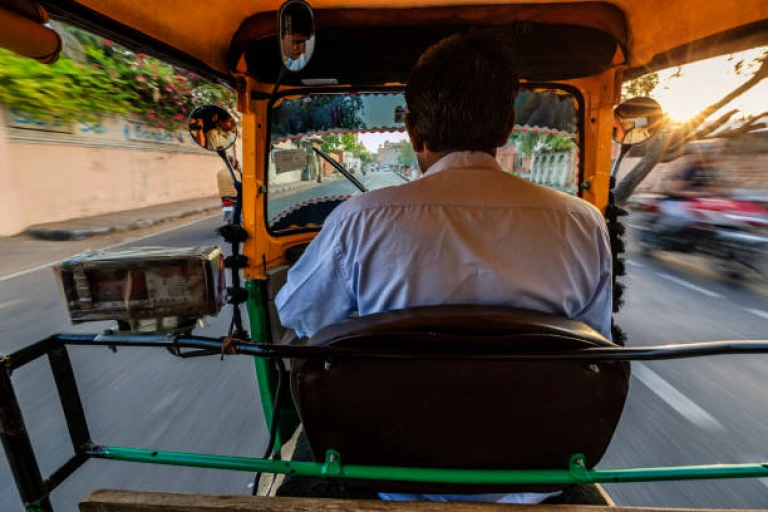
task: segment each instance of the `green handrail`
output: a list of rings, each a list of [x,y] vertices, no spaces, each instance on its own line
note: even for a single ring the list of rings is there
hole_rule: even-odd
[[[89,456],[96,458],[146,463],[268,473],[288,474],[302,476],[433,483],[505,485],[613,483],[738,478],[768,478],[768,462],[762,463],[703,465],[615,469],[585,469],[582,455],[573,455],[569,468],[546,470],[480,470],[392,467],[343,464],[337,452],[328,450],[325,463],[311,462],[280,461],[255,458],[149,450],[123,447],[104,446],[93,448],[87,452]]]

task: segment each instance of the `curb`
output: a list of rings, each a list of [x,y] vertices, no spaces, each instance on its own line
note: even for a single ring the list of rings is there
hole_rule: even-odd
[[[79,240],[90,237],[103,235],[117,232],[134,230],[149,227],[192,215],[220,210],[221,206],[201,207],[183,211],[161,217],[146,219],[138,219],[127,223],[104,227],[63,229],[39,227],[31,227],[24,231],[25,235],[37,239],[49,241],[64,241]]]

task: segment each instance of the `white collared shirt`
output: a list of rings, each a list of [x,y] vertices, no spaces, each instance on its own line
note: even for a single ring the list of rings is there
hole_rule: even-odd
[[[490,154],[470,152],[455,152],[441,158],[421,179],[399,186],[376,190],[351,198],[331,212],[322,229],[290,272],[275,301],[282,324],[308,337],[325,326],[342,321],[355,311],[362,315],[423,305],[458,304],[506,305],[560,315],[585,322],[610,340],[612,295],[610,243],[604,219],[598,210],[586,201],[532,183],[504,172]]]

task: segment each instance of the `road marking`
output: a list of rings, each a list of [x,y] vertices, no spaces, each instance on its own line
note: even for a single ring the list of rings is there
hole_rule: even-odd
[[[641,268],[646,266],[645,265],[638,262],[636,262],[632,260],[625,260],[628,265],[637,267]]]
[[[768,312],[756,309],[753,309],[747,308],[747,311],[751,313],[764,319],[768,320]]]
[[[98,250],[105,250],[114,248],[137,242],[149,238],[167,233],[175,230],[184,228],[210,219],[216,217],[220,217],[219,213],[193,221],[171,228],[150,234],[137,238],[125,240],[119,243],[107,246]],[[49,268],[56,264],[61,260],[56,260],[56,261],[48,263],[0,277],[0,282],[1,282]],[[62,260],[67,258],[69,257],[64,257]]]
[[[723,295],[717,293],[698,286],[688,282],[682,279],[663,273],[658,273],[660,277],[692,290],[696,291],[704,295],[714,298],[723,298]]]
[[[29,299],[12,299],[14,300],[9,300],[4,302],[0,302],[0,310],[14,306],[19,304],[24,303],[29,301]]]
[[[711,431],[725,431],[725,427],[715,418],[689,398],[677,390],[669,383],[642,363],[634,363],[632,367],[632,375],[642,382],[646,387],[654,393],[676,411],[695,425],[704,429]]]

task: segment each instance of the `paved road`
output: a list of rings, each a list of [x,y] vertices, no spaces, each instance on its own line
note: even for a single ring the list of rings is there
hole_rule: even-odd
[[[304,201],[326,196],[351,195],[361,193],[347,178],[338,178],[333,181],[321,183],[314,186],[289,193],[280,194],[268,201],[268,219],[273,219],[282,212]],[[393,172],[372,172],[362,176],[359,172],[354,176],[369,190],[373,190],[386,187],[399,185],[404,183],[404,179]]]
[[[115,355],[107,350],[73,348],[72,356],[94,441],[131,446],[257,456],[266,441],[251,359],[243,358],[178,360],[161,351],[124,349]],[[603,467],[768,460],[768,357],[713,357],[683,362],[646,363],[635,367],[629,402]],[[634,345],[725,339],[768,338],[768,300],[754,293],[697,277],[631,252],[628,301],[620,320]],[[72,511],[89,489],[110,487],[216,493],[248,493],[249,474],[186,468],[173,468],[92,460],[52,496],[57,510]],[[0,352],[9,352],[57,331],[94,331],[95,325],[69,327],[50,268],[19,275],[0,277]],[[735,481],[613,485],[608,489],[620,505],[768,508],[768,482]],[[56,405],[54,386],[43,360],[13,374],[43,470],[55,469],[70,454],[62,414]],[[132,245],[189,245],[216,243],[213,233],[219,219],[208,219]],[[22,510],[4,459],[0,457],[0,512]],[[224,320],[214,321],[208,333],[222,333]]]

